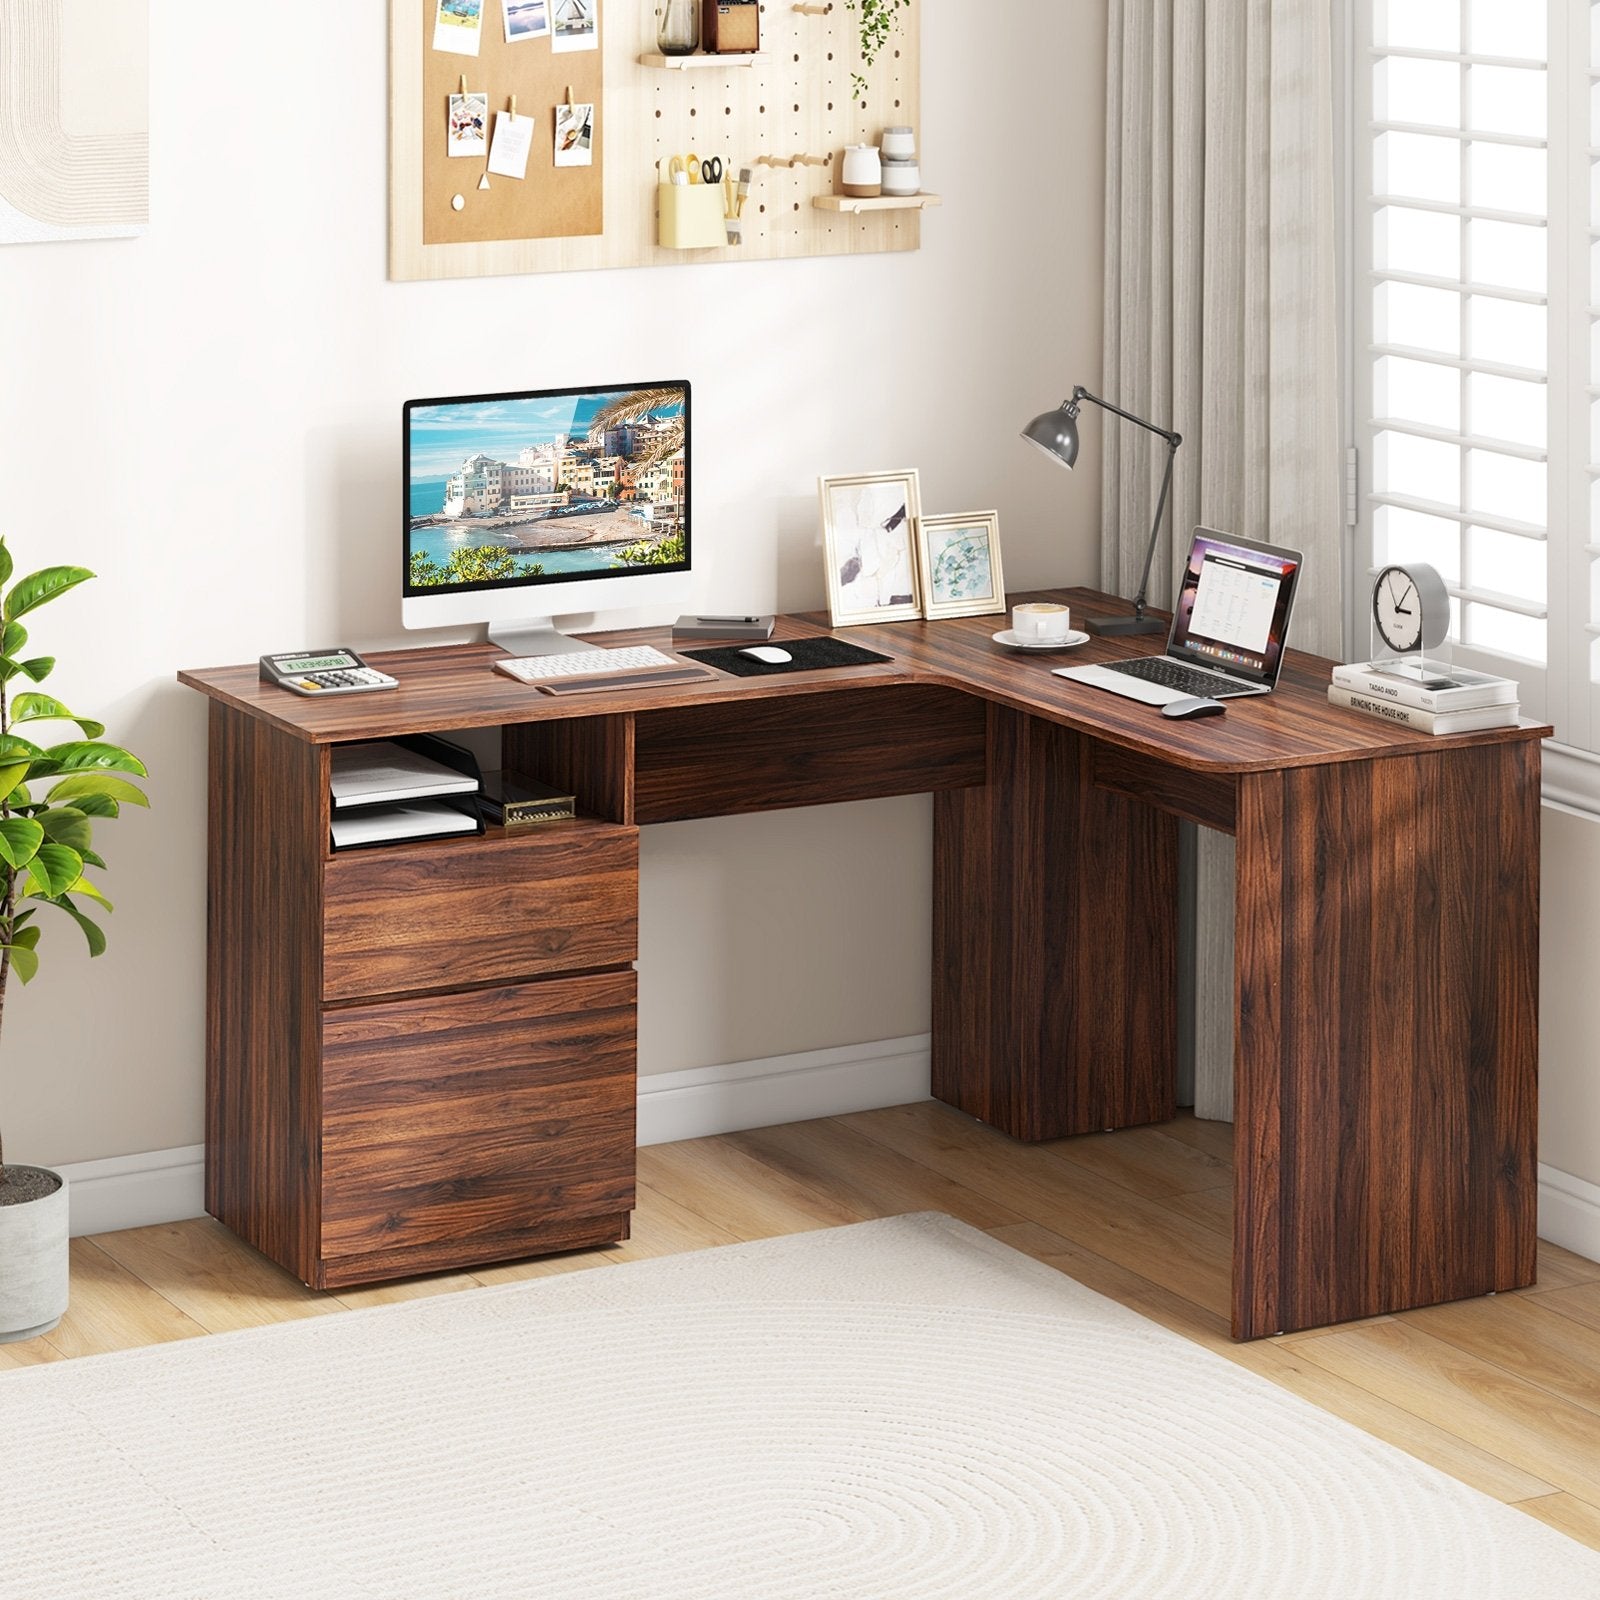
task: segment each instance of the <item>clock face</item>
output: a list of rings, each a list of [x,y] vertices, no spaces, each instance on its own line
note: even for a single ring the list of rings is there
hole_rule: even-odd
[[[1423,613],[1422,600],[1415,580],[1405,568],[1390,565],[1382,571],[1375,582],[1373,598],[1374,621],[1382,639],[1390,649],[1400,652],[1415,651],[1421,643],[1423,631]]]

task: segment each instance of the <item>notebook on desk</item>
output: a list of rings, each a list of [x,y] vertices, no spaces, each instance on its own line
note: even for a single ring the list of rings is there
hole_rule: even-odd
[[[1195,696],[1218,699],[1271,693],[1276,684],[1286,648],[1290,618],[1303,556],[1297,550],[1250,541],[1198,526],[1193,532],[1164,656],[1055,669],[1055,675],[1155,705]]]

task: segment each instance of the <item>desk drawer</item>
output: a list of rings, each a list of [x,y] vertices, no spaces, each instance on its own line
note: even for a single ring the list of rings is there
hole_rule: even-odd
[[[412,992],[626,964],[636,958],[638,836],[635,828],[581,820],[520,832],[342,854],[326,861],[324,885],[324,999],[331,1000]]]
[[[793,700],[781,697],[638,713],[636,721],[635,820],[641,824],[980,786],[986,782],[986,706],[982,700],[958,691],[918,684],[830,691]]]
[[[634,1197],[636,976],[629,970],[328,1012],[323,1022],[322,1255],[327,1260],[425,1255],[434,1265],[464,1265],[515,1253],[518,1243],[561,1224],[627,1212]]]

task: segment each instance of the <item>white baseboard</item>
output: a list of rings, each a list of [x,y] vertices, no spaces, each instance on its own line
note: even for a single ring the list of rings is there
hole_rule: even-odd
[[[1600,1261],[1600,1186],[1541,1164],[1539,1170],[1538,1232],[1541,1238],[1589,1259]]]
[[[641,1078],[638,1091],[638,1143],[655,1144],[900,1104],[928,1098],[930,1036],[920,1035]],[[70,1182],[70,1232],[77,1236],[188,1219],[204,1215],[204,1145],[55,1166]]]
[[[908,1103],[929,1098],[931,1038],[925,1034],[714,1067],[646,1076],[639,1080],[638,1144],[650,1145]]]
[[[928,1035],[916,1036],[643,1077],[638,1085],[638,1144],[649,1145],[915,1102],[929,1096],[930,1042]],[[75,1236],[186,1219],[203,1215],[204,1146],[197,1145],[56,1167],[71,1183],[71,1232]],[[1600,1187],[1545,1165],[1539,1167],[1538,1231],[1542,1238],[1590,1259],[1600,1260]]]
[[[69,1182],[70,1233],[75,1237],[192,1218],[204,1214],[204,1145],[192,1146],[55,1166]]]

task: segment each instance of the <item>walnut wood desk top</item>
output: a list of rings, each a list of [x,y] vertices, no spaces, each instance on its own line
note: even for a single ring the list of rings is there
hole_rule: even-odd
[[[1057,654],[1029,654],[1006,649],[991,640],[1007,619],[990,617],[860,626],[839,630],[837,636],[892,658],[884,664],[744,679],[724,675],[684,684],[563,697],[548,696],[492,670],[503,651],[488,644],[433,646],[370,655],[369,662],[401,680],[397,690],[312,700],[261,682],[255,664],[179,673],[179,682],[314,744],[473,727],[551,721],[796,696],[812,696],[870,685],[902,683],[944,686],[1062,725],[1176,766],[1223,774],[1362,760],[1494,742],[1538,740],[1554,733],[1550,726],[1525,720],[1511,728],[1444,737],[1421,734],[1330,704],[1325,695],[1333,662],[1292,650],[1275,694],[1230,701],[1225,716],[1183,721],[1163,719],[1156,708],[1052,676],[1052,667],[1161,653],[1164,637],[1093,638],[1081,648]],[[1009,597],[1065,600],[1078,612],[1128,611],[1128,605],[1084,588]],[[834,632],[819,614],[780,617],[773,642]],[[639,643],[673,650],[669,628],[591,636],[608,647]]]

